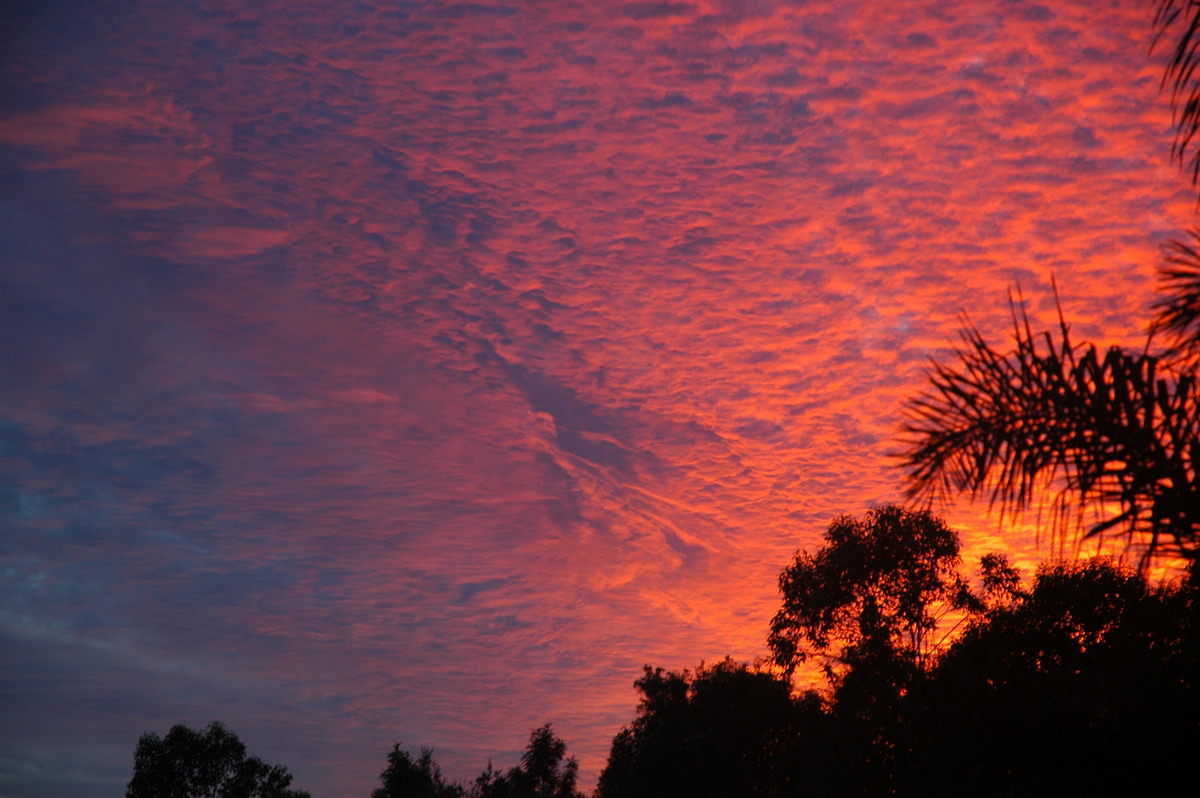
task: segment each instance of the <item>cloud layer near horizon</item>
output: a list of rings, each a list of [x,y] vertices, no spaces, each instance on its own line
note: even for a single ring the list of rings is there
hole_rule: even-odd
[[[831,517],[900,497],[901,481],[890,462],[903,399],[920,389],[926,359],[947,354],[964,309],[997,342],[1007,319],[1006,289],[1019,283],[1045,319],[1052,273],[1081,338],[1134,340],[1148,312],[1159,245],[1187,225],[1193,202],[1167,161],[1170,116],[1159,96],[1148,11],[1134,4],[990,2],[723,2],[327,3],[36,3],[13,11],[0,50],[0,223],[5,248],[0,283],[0,553],[1,780],[16,796],[119,791],[140,732],[222,719],[261,757],[286,764],[315,796],[367,795],[392,741],[429,746],[455,778],[514,761],[529,729],[551,719],[593,780],[614,732],[634,715],[632,684],[644,662],[678,669],[706,659],[760,655],[779,570],[797,547],[814,546]],[[1008,538],[964,510],[969,546],[1033,555],[1031,538]]]

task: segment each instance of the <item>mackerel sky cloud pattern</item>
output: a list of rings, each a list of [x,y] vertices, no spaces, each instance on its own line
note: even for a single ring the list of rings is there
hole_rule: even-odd
[[[551,719],[592,781],[636,701],[631,686],[644,663],[680,668],[724,656],[757,657],[776,601],[775,577],[796,548],[814,545],[830,519],[902,495],[892,460],[902,401],[921,389],[925,363],[948,352],[964,310],[997,342],[1005,332],[1007,288],[1020,283],[1036,316],[1050,321],[1052,274],[1080,338],[1135,341],[1147,317],[1160,245],[1189,225],[1195,202],[1167,158],[1171,134],[1145,2],[686,2],[40,2],[6,10],[0,34],[0,696],[0,787],[11,796],[121,794],[139,733],[220,720],[317,796],[368,795],[392,742],[429,747],[454,778],[515,762],[529,729]],[[951,511],[973,553],[999,546],[1028,562],[1037,552],[1031,530],[1004,537],[979,507]]]

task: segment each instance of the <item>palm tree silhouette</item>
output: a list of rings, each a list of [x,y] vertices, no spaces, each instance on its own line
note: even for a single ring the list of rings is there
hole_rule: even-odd
[[[908,472],[909,498],[930,500],[964,492],[974,498],[983,497],[1003,515],[1033,507],[1049,511],[1053,528],[1062,540],[1073,529],[1085,536],[1124,535],[1128,546],[1140,550],[1143,566],[1159,553],[1195,557],[1200,547],[1200,397],[1194,376],[1151,354],[1114,347],[1102,352],[1093,344],[1074,344],[1060,310],[1058,330],[1033,334],[1022,298],[1010,298],[1015,348],[1004,354],[991,347],[968,320],[963,327],[957,367],[935,364],[929,376],[931,387],[908,403],[903,465]]]
[[[1061,543],[1072,530],[1086,537],[1124,535],[1128,547],[1139,550],[1143,568],[1159,553],[1200,559],[1200,396],[1195,369],[1200,360],[1200,228],[1194,228],[1189,242],[1169,243],[1146,347],[1140,352],[1114,346],[1103,352],[1093,344],[1073,344],[1060,309],[1057,330],[1033,334],[1022,298],[1010,298],[1015,348],[1007,353],[992,348],[969,320],[965,320],[957,366],[933,364],[929,389],[907,404],[902,459],[907,472],[909,498],[929,501],[962,492],[984,498],[1003,515],[1028,509],[1049,510],[1051,525]],[[1171,153],[1197,187],[1200,175],[1200,0],[1158,0],[1153,22],[1156,34],[1152,49],[1167,41],[1174,42],[1162,86],[1169,87],[1175,132]],[[1150,344],[1156,332],[1166,337],[1166,351],[1151,355]]]
[[[1170,156],[1189,174],[1193,188],[1200,182],[1200,80],[1197,76],[1197,68],[1200,64],[1200,4],[1194,0],[1159,0],[1154,17],[1155,36],[1152,49],[1167,41],[1174,41],[1162,81],[1162,89],[1169,87],[1175,133]],[[1200,240],[1200,227],[1190,230],[1193,245],[1175,240],[1168,245],[1167,264],[1160,269],[1160,290],[1164,297],[1154,306],[1157,313],[1151,330],[1167,333],[1171,353],[1194,361],[1200,354],[1200,253],[1195,246]]]

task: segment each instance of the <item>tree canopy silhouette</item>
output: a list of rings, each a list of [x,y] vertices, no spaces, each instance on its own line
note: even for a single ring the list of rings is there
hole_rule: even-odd
[[[635,685],[641,696],[636,719],[615,735],[608,763],[599,778],[597,798],[725,798],[729,796],[765,796],[786,794],[784,787],[798,778],[797,753],[808,736],[822,731],[824,714],[820,698],[812,693],[793,698],[789,684],[773,674],[756,671],[727,658],[715,664],[677,672],[647,666]]]
[[[936,645],[934,634],[941,611],[966,600],[966,588],[959,576],[959,536],[931,512],[888,505],[868,512],[862,519],[844,515],[832,521],[823,539],[827,542],[815,555],[800,551],[778,578],[783,604],[772,620],[768,641],[773,660],[789,677],[799,664],[819,656],[831,681],[838,687],[851,671],[890,669],[894,686],[900,690],[914,671],[922,668]]]
[[[388,756],[388,766],[381,775],[381,786],[372,792],[371,798],[463,798],[465,792],[460,786],[445,782],[439,766],[433,758],[431,748],[422,748],[416,760],[396,743]]]
[[[576,787],[578,766],[575,759],[566,757],[566,744],[554,734],[550,723],[531,731],[529,742],[518,766],[503,773],[492,770],[490,763],[488,768],[477,780],[469,794],[478,798],[582,798]]]
[[[1043,563],[1028,589],[1022,588],[1015,599],[976,616],[912,698],[907,749],[899,780],[902,793],[925,796],[956,795],[1169,794],[1191,778],[1193,754],[1200,741],[1196,679],[1198,671],[1195,590],[1189,583],[1151,586],[1139,572],[1102,557],[1083,561]]]
[[[153,733],[145,733],[137,743],[133,775],[127,787],[126,798],[309,798],[309,792],[289,789],[292,777],[285,767],[267,764],[257,757],[247,757],[245,745],[219,722],[214,722],[201,732],[180,724],[171,728],[164,739]]]

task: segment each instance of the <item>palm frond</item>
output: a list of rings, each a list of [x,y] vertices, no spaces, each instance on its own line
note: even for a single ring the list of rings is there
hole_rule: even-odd
[[[1103,353],[1093,345],[1074,345],[1061,315],[1057,331],[1033,334],[1023,302],[1010,299],[1015,350],[1003,354],[990,347],[976,328],[966,319],[956,366],[932,364],[929,389],[908,403],[903,456],[910,498],[948,498],[958,492],[984,498],[1003,515],[1049,504],[1054,529],[1064,538],[1072,529],[1090,536],[1125,536],[1126,544],[1140,550],[1144,564],[1161,552],[1195,557],[1200,541],[1200,396],[1192,374],[1174,372],[1153,356],[1112,347]]]
[[[1159,298],[1153,305],[1156,315],[1151,327],[1153,333],[1163,332],[1167,335],[1171,354],[1195,361],[1200,358],[1200,229],[1194,228],[1190,232],[1192,242],[1173,241],[1168,244],[1164,266],[1159,267]]]
[[[1155,37],[1151,49],[1157,48],[1165,39],[1173,42],[1169,60],[1162,79],[1162,88],[1169,87],[1175,133],[1171,157],[1189,172],[1193,186],[1200,182],[1200,148],[1193,148],[1200,126],[1200,85],[1197,80],[1197,68],[1200,62],[1200,3],[1195,0],[1159,0],[1154,17]]]

